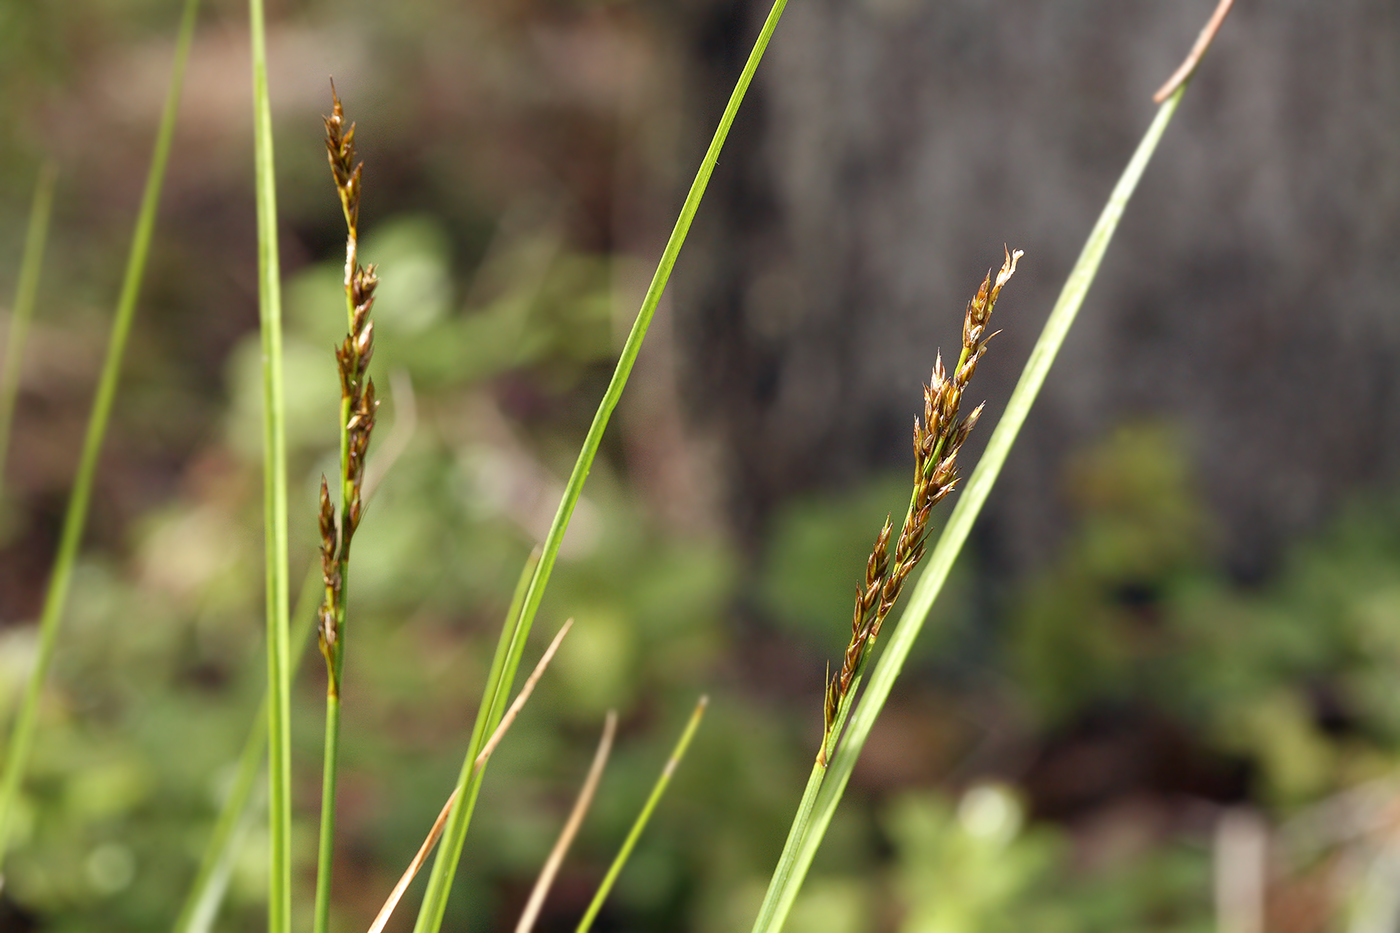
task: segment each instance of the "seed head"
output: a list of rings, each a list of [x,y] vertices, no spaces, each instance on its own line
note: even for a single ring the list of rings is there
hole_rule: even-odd
[[[835,675],[828,670],[823,708],[825,728],[818,762],[824,765],[833,742],[840,708],[866,661],[883,624],[902,591],[905,582],[924,553],[931,509],[952,491],[959,480],[957,454],[982,414],[982,403],[959,421],[962,395],[993,335],[985,331],[1000,290],[1011,277],[1022,252],[1006,250],[1004,265],[994,278],[989,270],[966,311],[962,335],[964,348],[950,376],[939,353],[936,357],[928,384],[924,388],[924,410],[922,422],[916,416],[913,427],[914,485],[910,505],[891,556],[887,551],[892,525],[888,517],[867,560],[865,584],[857,586],[851,637]]]

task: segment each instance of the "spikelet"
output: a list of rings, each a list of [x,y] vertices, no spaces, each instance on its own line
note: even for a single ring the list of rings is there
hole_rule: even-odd
[[[893,528],[888,517],[879,534],[867,563],[864,583],[857,586],[851,637],[836,674],[828,672],[824,706],[824,735],[817,761],[824,766],[834,742],[839,712],[861,672],[884,622],[896,602],[910,574],[924,553],[929,517],[933,508],[953,490],[959,479],[957,457],[961,447],[979,419],[984,406],[980,405],[959,421],[963,393],[994,333],[987,333],[986,327],[1002,287],[1012,276],[1022,252],[1007,250],[1003,266],[993,279],[990,270],[966,310],[962,334],[962,352],[951,374],[945,370],[941,355],[937,355],[929,382],[924,388],[924,410],[922,422],[916,417],[913,428],[914,470],[910,505],[890,556],[889,543]]]
[[[330,672],[330,690],[338,691],[340,651],[345,609],[344,583],[351,541],[361,519],[365,463],[378,405],[374,385],[367,372],[374,350],[372,311],[378,279],[374,265],[362,266],[358,260],[358,224],[363,164],[355,162],[354,123],[346,124],[342,104],[332,85],[333,111],[325,120],[327,156],[347,226],[345,278],[348,329],[344,340],[335,352],[342,395],[341,410],[342,419],[341,508],[338,519],[327,481],[322,477],[319,513],[324,596],[319,612],[318,638]]]

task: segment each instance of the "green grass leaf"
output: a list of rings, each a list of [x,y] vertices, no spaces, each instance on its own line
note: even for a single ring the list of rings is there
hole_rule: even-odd
[[[174,62],[107,348],[64,521],[54,566],[47,588],[40,623],[40,646],[9,741],[0,788],[0,859],[4,858],[11,814],[32,747],[39,699],[52,660],[90,505],[94,482],[146,267],[174,131],[176,116],[194,29],[198,0],[186,0],[179,28]]]
[[[696,706],[640,813],[635,821],[577,928],[577,933],[587,933],[646,826],[654,810],[669,784],[671,778],[687,750],[693,736],[698,728],[708,704],[708,697],[702,696]]]
[[[985,451],[955,507],[883,653],[879,657],[828,768],[815,767],[754,926],[753,933],[775,933],[782,928],[846,786],[861,751],[924,622],[1000,472],[1013,443],[1088,292],[1121,217],[1184,93],[1184,85],[1163,103],[1112,192],[1060,294]]]
[[[609,421],[619,401],[646,334],[719,157],[730,128],[785,7],[786,0],[775,0],[733,91],[673,228],[614,372],[588,432],[543,545],[541,557],[526,590],[520,620],[507,648],[502,682],[488,682],[482,708],[487,714],[504,704],[534,618],[544,594],[558,551]],[[438,851],[423,902],[414,929],[415,933],[437,933],[444,917],[449,891],[462,852],[476,791],[459,796]],[[463,781],[469,776],[475,752],[469,748],[462,769]],[[471,780],[479,787],[482,771]]]
[[[291,827],[289,605],[285,402],[283,382],[282,319],[278,249],[275,165],[268,84],[264,11],[262,0],[249,0],[253,88],[254,156],[257,214],[259,303],[263,377],[264,506],[269,765],[269,933],[289,933],[291,925]]]
[[[258,799],[257,784],[267,752],[267,696],[265,692],[254,717],[238,763],[235,779],[222,805],[196,874],[173,926],[174,933],[210,933],[217,917],[239,849],[251,824]],[[294,674],[306,656],[317,621],[315,606],[321,595],[321,577],[319,563],[314,561],[302,585],[292,617],[300,621],[291,643],[296,646],[292,666]]]
[[[6,340],[3,370],[0,374],[0,494],[3,494],[3,476],[6,463],[29,323],[32,319],[51,215],[56,172],[56,167],[51,160],[42,166],[35,188],[22,256],[10,324]]]

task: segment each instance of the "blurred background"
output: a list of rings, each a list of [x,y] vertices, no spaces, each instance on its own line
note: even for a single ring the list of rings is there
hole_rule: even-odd
[[[1238,5],[1151,164],[1068,343],[872,740],[788,928],[795,933],[1032,931],[1395,931],[1400,914],[1400,118],[1400,8],[1384,0]],[[748,929],[796,805],[820,733],[822,674],[848,638],[851,593],[880,522],[907,502],[908,428],[937,349],[956,346],[964,304],[1006,243],[1027,252],[996,313],[1002,328],[971,390],[990,407],[964,458],[970,470],[1099,208],[1153,113],[1150,95],[1190,48],[1213,0],[792,0],[738,121],[579,508],[537,629],[538,645],[569,615],[578,624],[489,771],[447,923],[452,930],[512,927],[587,766],[607,709],[621,714],[618,749],[539,928],[573,929],[699,693],[711,695],[709,717],[596,928],[709,932]],[[365,160],[362,257],[381,266],[375,377],[385,396],[370,469],[383,477],[356,540],[346,678],[335,928],[363,930],[431,824],[457,773],[498,628],[522,560],[544,531],[682,197],[767,7],[745,0],[270,1],[269,28],[286,310],[294,580],[316,559],[315,486],[334,466],[344,229],[321,143],[333,74]],[[204,0],[156,240],[6,875],[0,930],[166,929],[189,885],[262,691],[260,418],[247,10],[237,0]],[[56,210],[0,503],[0,704],[16,708],[172,61],[177,0],[0,5],[0,300],[8,315],[33,185],[45,157],[59,166]],[[295,687],[297,912],[310,914],[325,674],[313,650]],[[267,840],[255,829],[240,854],[219,929],[262,929]]]

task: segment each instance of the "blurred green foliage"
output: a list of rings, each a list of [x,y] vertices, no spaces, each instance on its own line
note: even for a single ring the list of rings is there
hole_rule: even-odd
[[[1189,482],[1182,438],[1160,425],[1126,426],[1082,457],[1069,479],[1078,519],[1059,561],[1026,589],[1007,644],[1028,706],[1048,723],[1064,723],[1096,705],[1140,704],[1161,711],[1210,750],[1249,763],[1259,801],[1291,809],[1393,769],[1399,747],[1400,698],[1393,689],[1400,641],[1400,502],[1392,496],[1369,496],[1348,506],[1329,529],[1288,553],[1276,577],[1259,586],[1234,586],[1217,568],[1207,514]]]
[[[896,848],[898,868],[894,879],[905,911],[898,928],[903,933],[995,933],[1033,929],[1039,933],[1108,933],[1124,930],[1202,932],[1215,929],[1209,894],[1209,860],[1204,849],[1174,845],[1111,864],[1094,873],[1075,872],[1064,834],[1047,827],[1026,827],[1023,804],[1011,788],[998,784],[976,784],[965,791],[955,806],[943,797],[917,793],[895,799],[885,813],[885,821]]]
[[[1249,762],[1257,800],[1283,815],[1394,767],[1398,708],[1388,681],[1400,657],[1400,504],[1380,498],[1349,509],[1330,530],[1292,552],[1275,582],[1240,588],[1217,571],[1208,516],[1191,486],[1180,436],[1159,424],[1123,427],[1079,458],[1066,479],[1074,516],[1061,558],[1013,599],[1002,645],[1034,746],[1099,707],[1147,707],[1178,722],[1212,755]],[[179,496],[134,524],[127,560],[86,559],[25,799],[7,896],[53,929],[150,929],[165,923],[189,878],[259,693],[257,469],[240,439],[250,382],[234,355],[227,433],[191,471]],[[376,494],[360,537],[347,682],[341,917],[369,915],[428,826],[453,773],[510,584],[560,468],[546,429],[522,427],[498,408],[490,376],[467,369],[451,378],[412,351],[502,305],[458,312],[448,291],[442,310],[384,328],[422,335],[375,359],[415,392],[417,428]],[[541,618],[577,618],[576,632],[496,758],[469,849],[453,922],[493,928],[506,923],[550,845],[606,708],[623,712],[623,738],[554,909],[577,913],[633,815],[694,695],[713,686],[740,647],[726,617],[745,576],[730,545],[659,522],[612,465],[601,464]],[[1203,929],[1211,923],[1209,840],[1172,833],[1119,857],[1083,863],[1078,831],[1030,820],[1023,793],[1004,783],[977,782],[940,791],[897,789],[844,811],[791,924],[796,933],[907,931]],[[809,724],[736,694],[717,696],[709,721],[603,919],[629,928],[726,930],[742,924],[759,896],[803,771]],[[796,501],[777,519],[758,580],[765,608],[815,650],[837,651],[850,595],[838,567],[857,573],[867,539],[902,489],[892,478],[845,495]],[[588,371],[573,335],[591,327],[598,360],[610,345],[596,293],[571,307],[541,289],[514,309],[542,355],[515,363],[516,374],[553,359],[543,392],[565,391]],[[444,295],[443,262],[431,222],[408,216],[369,240],[419,272],[422,296]],[[303,309],[333,273],[330,262],[299,273],[289,340],[305,346],[306,380],[333,379],[328,327]],[[322,671],[310,663],[297,690],[296,748],[302,813],[314,807]],[[263,846],[257,830],[247,840],[232,882],[223,929],[256,929],[264,883]],[[305,430],[293,434],[302,482],[301,562],[310,560],[313,479],[331,458],[332,433],[317,429],[309,405]],[[31,644],[28,628],[9,628],[0,644],[0,690],[12,706]],[[973,626],[966,596],[943,607],[945,629]],[[942,696],[954,721],[982,701],[953,691]],[[936,639],[928,655],[956,665],[957,640]],[[408,401],[389,394],[385,438]],[[313,845],[307,823],[297,841],[306,865]],[[308,388],[329,408],[334,393]]]
[[[1020,683],[1030,697],[1032,708],[1052,722],[1072,716],[1090,702],[1125,697],[1162,673],[1161,655],[1172,650],[1172,640],[1160,618],[1160,607],[1174,588],[1187,583],[1211,566],[1209,528],[1202,505],[1188,483],[1188,467],[1180,439],[1161,425],[1124,426],[1102,445],[1081,454],[1071,465],[1064,485],[1074,514],[1073,528],[1056,564],[1029,584],[1020,598],[1009,648]]]
[[[369,167],[363,256],[382,267],[374,376],[385,401],[369,472],[386,469],[356,540],[346,678],[337,923],[361,929],[421,841],[455,776],[498,626],[521,562],[548,522],[631,308],[632,245],[655,232],[624,223],[680,162],[662,76],[674,64],[650,11],[621,4],[304,3],[282,8],[284,49],[329,48],[314,91],[278,112],[287,244],[287,379],[294,486],[294,580],[315,560],[315,483],[334,468],[337,391],[332,348],[344,331],[339,221],[314,120],[332,69],[358,118]],[[876,737],[788,927],[793,933],[1196,930],[1212,924],[1210,835],[1193,816],[1136,833],[1137,844],[1104,857],[1096,825],[1149,824],[1124,799],[1174,812],[1251,803],[1276,822],[1313,811],[1362,781],[1394,774],[1400,738],[1400,499],[1378,494],[1345,508],[1333,526],[1291,549],[1270,578],[1243,586],[1223,572],[1208,507],[1193,484],[1188,438],[1162,422],[1122,426],[1079,454],[1064,481],[1065,537],[1058,555],[1031,581],[992,579],[968,557],[958,565],[919,650],[944,679],[909,678]],[[251,312],[245,95],[243,46],[220,44],[245,10],[212,0],[187,114],[86,556],[78,574],[5,880],[6,924],[55,931],[165,928],[193,873],[261,693],[260,386]],[[907,503],[907,477],[899,474],[781,504],[762,540],[744,544],[675,519],[638,442],[662,436],[649,408],[629,423],[628,396],[585,493],[541,615],[541,641],[570,615],[579,622],[488,774],[448,924],[488,930],[511,925],[585,770],[605,709],[622,714],[618,748],[544,920],[566,925],[587,903],[698,693],[713,695],[708,719],[596,928],[730,932],[751,922],[814,752],[822,672],[812,664],[809,695],[780,702],[751,682],[778,651],[834,660],[847,639],[852,593],[881,520]],[[81,422],[148,144],[146,71],[163,78],[172,4],[0,4],[0,84],[44,93],[0,95],[0,212],[22,215],[39,152],[53,144],[62,165],[59,210],[4,506],[6,617],[0,632],[0,719],[10,717],[35,649],[27,593],[43,576]],[[1052,822],[1033,771],[1107,710],[1141,733],[1148,718],[1170,722],[1192,754],[1246,775],[1234,798],[1203,803],[1129,777]],[[295,689],[299,905],[309,905],[324,673],[312,651]],[[240,851],[220,929],[259,930],[267,839],[255,827]],[[22,223],[0,224],[0,274],[9,282]],[[1075,768],[1075,781],[1098,787],[1105,775]]]
[[[451,784],[508,592],[534,534],[548,521],[567,462],[572,397],[611,356],[613,295],[608,260],[569,250],[551,229],[530,229],[496,247],[459,310],[442,229],[416,214],[386,222],[365,237],[364,255],[383,265],[385,286],[375,311],[382,328],[373,376],[388,391],[375,454],[400,446],[357,535],[348,656],[338,912],[346,919],[371,914],[419,842]],[[168,922],[194,867],[256,704],[260,686],[257,336],[249,335],[230,353],[226,430],[196,459],[178,495],[134,524],[126,559],[114,563],[96,554],[83,563],[25,803],[6,895],[50,929],[152,929]],[[682,717],[732,651],[725,619],[737,572],[731,552],[718,538],[684,534],[653,517],[608,464],[599,462],[541,614],[549,630],[574,615],[576,630],[496,759],[477,821],[452,923],[499,927],[548,851],[606,708],[624,715],[620,745],[579,848],[584,881],[607,864],[652,782]],[[778,730],[760,754],[700,739],[672,796],[690,794],[692,807],[668,807],[657,819],[614,895],[615,910],[673,928],[699,890],[722,900],[733,885],[761,876],[789,804],[791,737]],[[315,480],[332,463],[337,395],[332,345],[343,324],[337,261],[302,269],[289,284],[288,368],[290,449],[300,501],[293,506],[295,574],[313,560]],[[299,678],[294,736],[300,813],[314,812],[323,673],[313,654]],[[243,848],[224,914],[227,929],[257,929],[265,876],[264,843],[255,831]],[[6,706],[12,709],[32,645],[28,628],[11,628],[0,648]],[[775,730],[763,716],[719,700],[708,718],[731,735]],[[529,394],[526,417],[503,410],[499,378]],[[575,883],[558,909],[579,911],[590,890]],[[309,822],[296,838],[303,867],[312,858]],[[396,429],[412,410],[413,433],[395,441]],[[749,836],[754,820],[772,826],[766,838]]]

